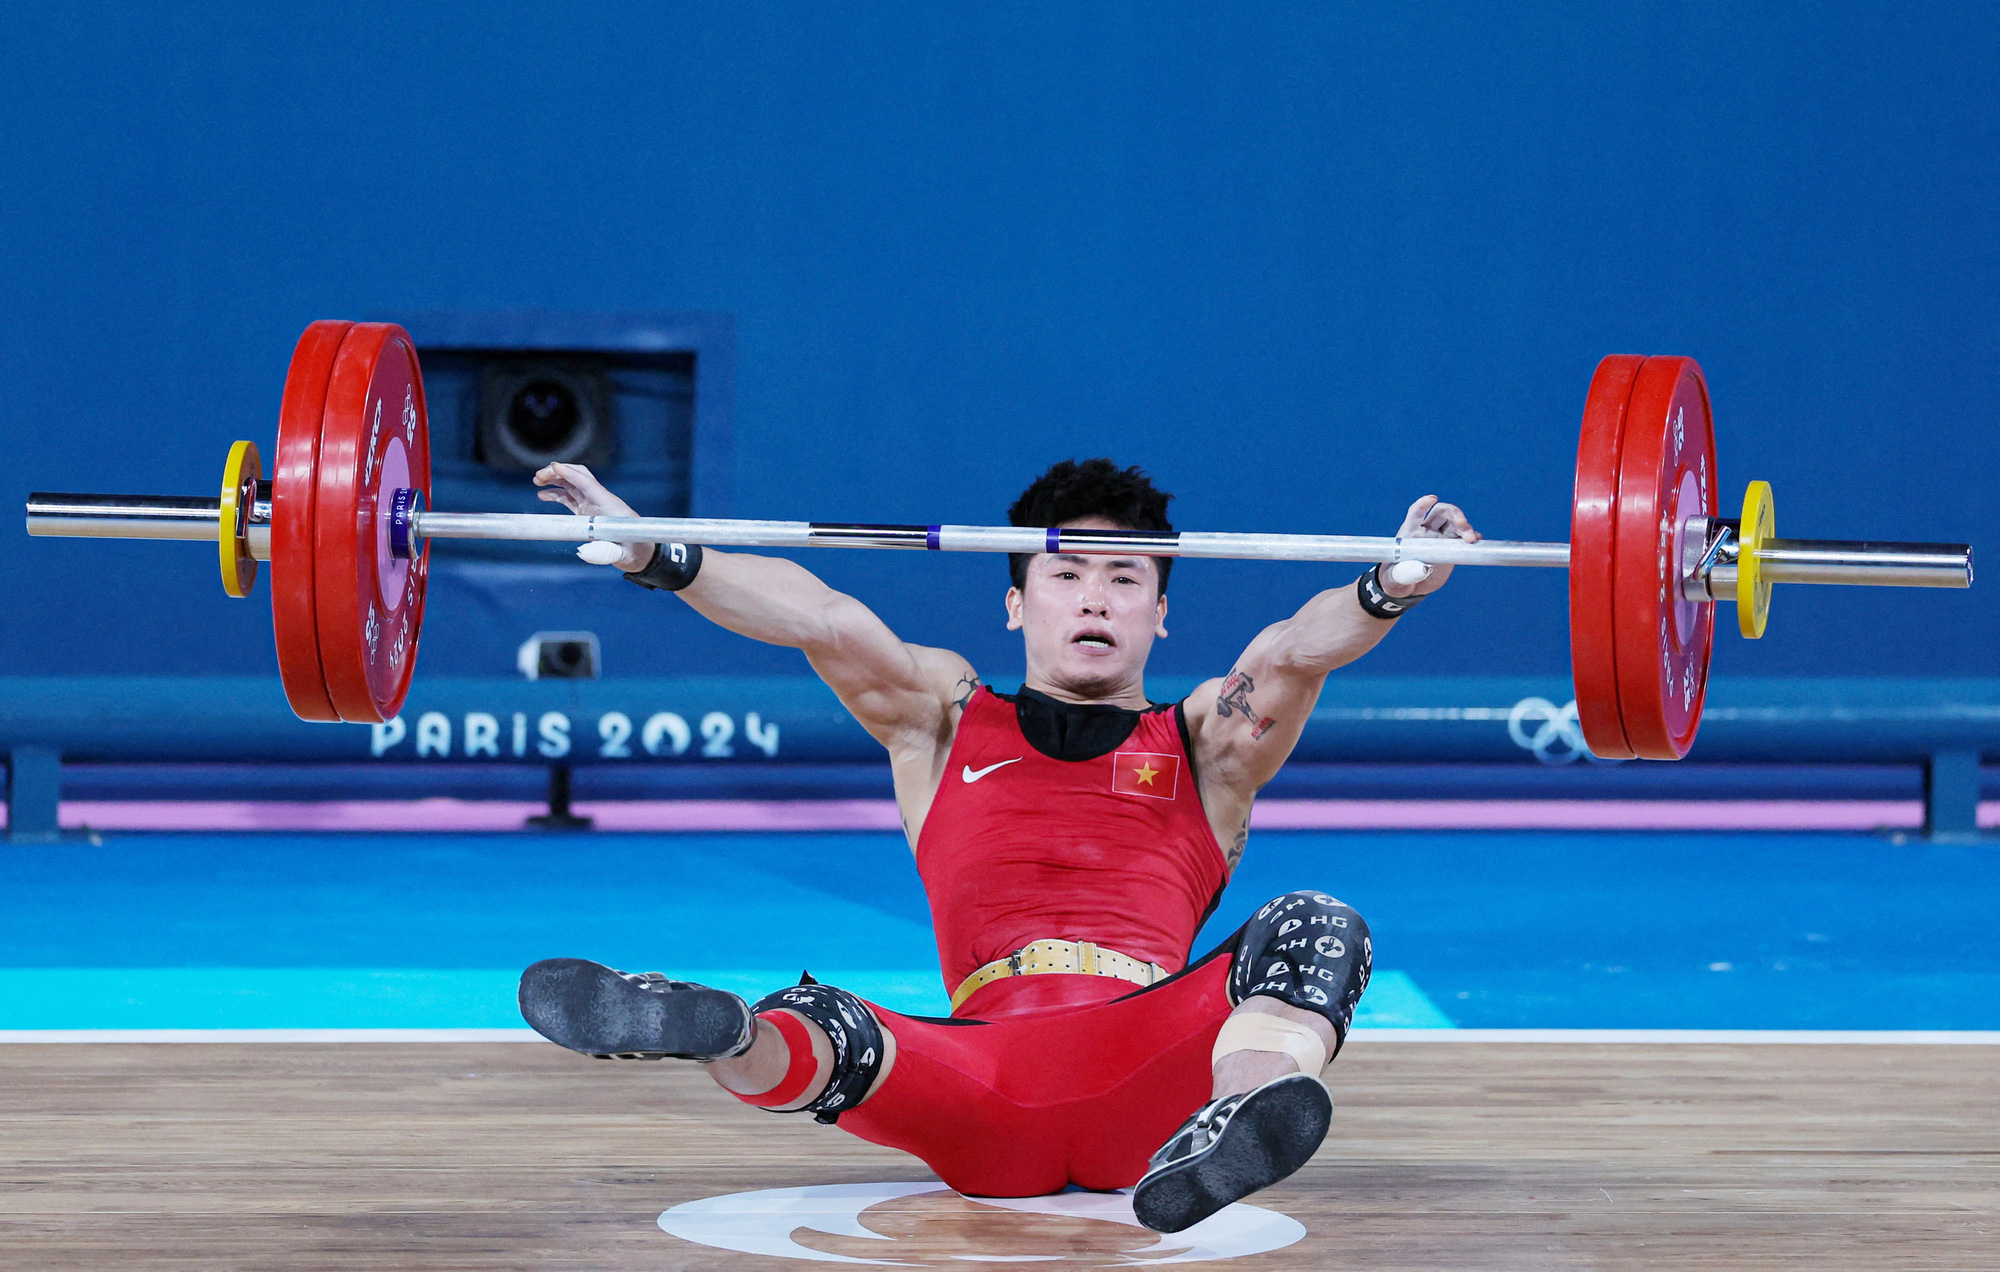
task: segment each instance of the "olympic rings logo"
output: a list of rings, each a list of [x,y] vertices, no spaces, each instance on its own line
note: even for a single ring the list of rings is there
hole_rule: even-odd
[[[1559,707],[1545,698],[1530,697],[1520,700],[1509,712],[1507,722],[1509,736],[1518,746],[1531,751],[1542,764],[1567,765],[1580,759],[1596,759],[1588,750],[1579,725],[1577,704],[1574,699]]]

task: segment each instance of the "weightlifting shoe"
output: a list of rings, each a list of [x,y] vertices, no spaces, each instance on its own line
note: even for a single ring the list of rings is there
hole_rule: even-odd
[[[1151,1158],[1149,1170],[1132,1194],[1135,1214],[1146,1227],[1165,1233],[1180,1232],[1245,1196],[1285,1179],[1309,1160],[1330,1128],[1332,1097],[1317,1076],[1291,1072],[1246,1092],[1214,1100],[1195,1113]]]
[[[734,993],[669,979],[658,972],[631,974],[581,959],[549,959],[532,965],[522,974],[517,1001],[523,1017],[536,1032],[566,1048],[601,1058],[654,1060],[672,1058],[711,1061],[747,1053],[756,1036],[756,1021],[747,1003]]]

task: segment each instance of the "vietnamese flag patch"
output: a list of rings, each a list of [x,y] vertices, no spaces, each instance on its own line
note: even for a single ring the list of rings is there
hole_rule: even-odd
[[[1170,800],[1176,797],[1181,758],[1175,755],[1138,752],[1116,752],[1113,757],[1113,792]]]

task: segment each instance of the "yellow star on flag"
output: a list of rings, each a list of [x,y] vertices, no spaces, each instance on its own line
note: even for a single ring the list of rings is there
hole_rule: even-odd
[[[1135,775],[1141,783],[1149,785],[1153,784],[1153,780],[1158,774],[1160,770],[1152,768],[1143,760],[1141,765],[1135,771]]]

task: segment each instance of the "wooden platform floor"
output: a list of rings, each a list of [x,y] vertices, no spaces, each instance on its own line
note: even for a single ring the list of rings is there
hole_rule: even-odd
[[[804,1184],[928,1179],[920,1163],[801,1119],[760,1114],[720,1095],[691,1065],[592,1062],[540,1044],[343,1045],[0,1046],[0,1266],[9,1269],[738,1269],[831,1266],[737,1254],[685,1243],[655,1226],[666,1206],[727,1192]],[[1699,1046],[1358,1043],[1337,1064],[1335,1132],[1312,1165],[1255,1201],[1303,1220],[1310,1234],[1291,1248],[1208,1267],[1370,1269],[2000,1269],[2000,1055],[1991,1047]],[[873,1225],[905,1239],[895,1246],[815,1234],[801,1240],[835,1253],[965,1268],[954,1252],[1010,1250],[1041,1268],[1118,1266],[1144,1235],[1112,1224],[1008,1213],[935,1196],[871,1211]]]

